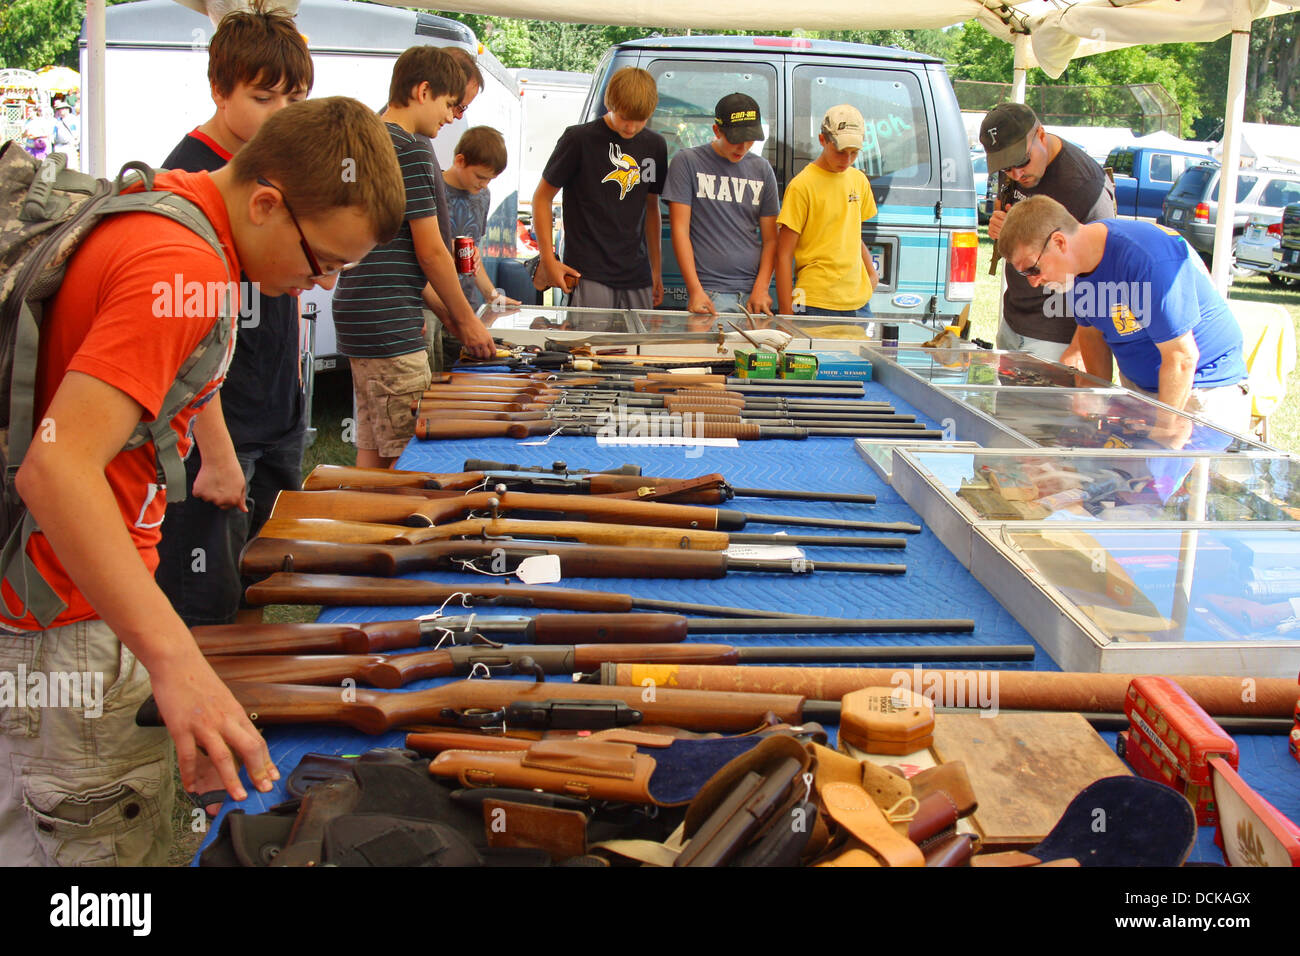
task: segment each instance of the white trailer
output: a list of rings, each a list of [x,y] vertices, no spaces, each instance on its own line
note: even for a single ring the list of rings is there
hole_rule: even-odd
[[[584,104],[591,86],[591,74],[550,70],[516,69],[510,71],[518,82],[522,100],[523,145],[519,187],[519,204],[522,209],[531,209],[531,201],[545,166],[560,136],[567,127],[583,122]]]

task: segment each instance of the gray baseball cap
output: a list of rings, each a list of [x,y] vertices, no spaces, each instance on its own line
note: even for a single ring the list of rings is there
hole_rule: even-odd
[[[999,171],[1024,164],[1029,155],[1029,136],[1040,123],[1034,111],[1023,104],[1013,103],[1004,103],[996,106],[986,114],[981,124],[979,139],[987,155],[988,168],[990,172]]]

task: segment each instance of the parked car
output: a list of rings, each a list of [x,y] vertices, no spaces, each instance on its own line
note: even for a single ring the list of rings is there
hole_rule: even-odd
[[[1300,203],[1287,205],[1284,209],[1281,220],[1279,241],[1273,253],[1277,271],[1270,274],[1270,280],[1277,284],[1300,285]]]
[[[977,220],[981,224],[987,224],[991,214],[991,206],[986,202],[986,198],[989,176],[986,152],[981,148],[972,148],[970,153],[974,178],[974,190],[976,197]]]
[[[1103,165],[1113,170],[1117,215],[1125,218],[1156,219],[1161,215],[1162,202],[1187,165],[1206,159],[1204,153],[1184,152],[1158,148],[1129,146],[1113,149]]]
[[[1177,230],[1207,261],[1211,258],[1218,210],[1220,165],[1213,161],[1206,161],[1187,168],[1171,188],[1162,205],[1162,214],[1158,222]],[[1262,168],[1242,168],[1238,175],[1233,229],[1234,241],[1244,233],[1248,219],[1253,215],[1281,216],[1284,207],[1290,203],[1300,202],[1300,172]]]
[[[1282,217],[1266,214],[1256,214],[1249,217],[1245,230],[1234,246],[1234,265],[1238,271],[1265,275],[1273,285],[1289,286],[1293,281],[1277,274],[1281,258],[1277,254],[1282,234]]]
[[[875,314],[954,322],[974,296],[978,235],[972,165],[960,161],[970,154],[968,137],[944,62],[934,57],[896,48],[800,38],[698,35],[653,37],[620,43],[607,52],[596,72],[582,117],[589,121],[603,114],[603,98],[610,76],[621,67],[634,66],[648,70],[656,80],[660,99],[647,127],[667,138],[669,161],[679,149],[711,142],[715,103],[724,94],[741,91],[757,100],[768,135],[756,148],[774,166],[779,190],[820,154],[818,135],[824,111],[837,103],[854,103],[867,119],[866,138],[855,165],[868,176],[878,209],[877,216],[863,224],[862,234],[881,278],[870,305]],[[662,256],[665,309],[685,308],[687,297],[670,239],[668,216],[665,211]]]

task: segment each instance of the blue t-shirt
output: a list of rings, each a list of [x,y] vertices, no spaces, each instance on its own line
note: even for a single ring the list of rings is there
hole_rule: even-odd
[[[1158,392],[1161,357],[1156,345],[1192,333],[1199,355],[1193,388],[1211,388],[1238,383],[1247,377],[1240,328],[1224,300],[1214,288],[1200,258],[1179,234],[1154,224],[1137,221],[1105,219],[1108,232],[1102,260],[1094,271],[1076,278],[1068,299],[1076,323],[1102,330],[1122,374],[1145,391]]]

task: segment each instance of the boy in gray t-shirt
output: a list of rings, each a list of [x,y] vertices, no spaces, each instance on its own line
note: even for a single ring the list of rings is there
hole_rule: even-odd
[[[777,219],[780,207],[775,174],[769,161],[749,150],[755,142],[765,139],[757,102],[745,94],[736,93],[723,97],[716,105],[713,143],[679,151],[670,164],[662,197],[669,202],[672,245],[688,291],[688,310],[695,313],[739,312],[742,302],[750,313],[773,314],[769,289],[775,262]]]

